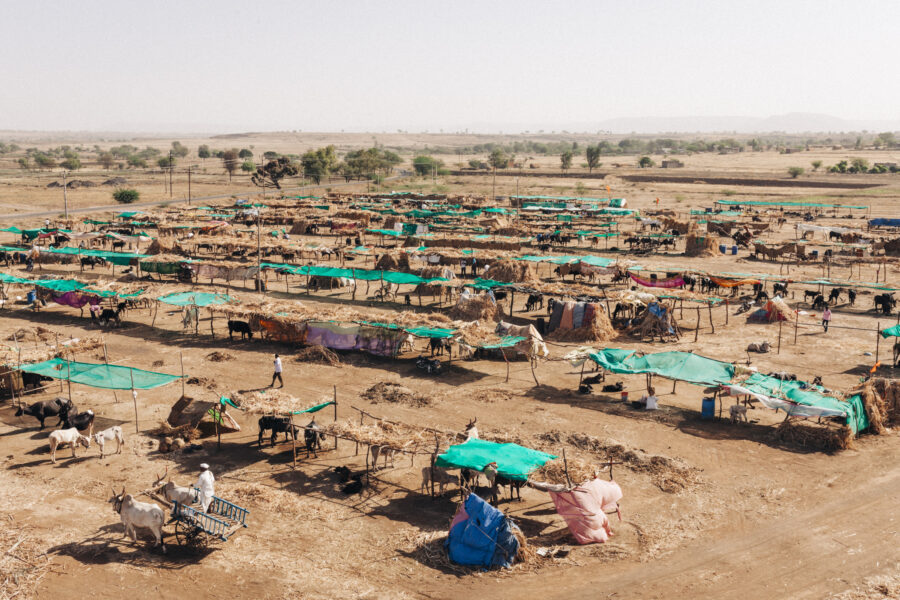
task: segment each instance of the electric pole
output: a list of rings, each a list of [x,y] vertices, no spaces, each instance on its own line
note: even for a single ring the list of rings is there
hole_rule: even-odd
[[[169,186],[170,200],[173,196],[173,187],[172,183],[173,181],[174,159],[173,151],[170,149],[169,156]]]

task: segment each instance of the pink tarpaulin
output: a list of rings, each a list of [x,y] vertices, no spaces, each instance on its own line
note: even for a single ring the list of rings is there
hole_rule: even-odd
[[[595,479],[566,492],[549,492],[559,514],[563,517],[577,542],[583,544],[596,542],[603,543],[613,534],[605,511],[618,510],[618,502],[623,495],[618,483]]]
[[[627,274],[637,283],[645,287],[666,288],[675,288],[684,286],[685,282],[681,276],[677,276],[669,279],[659,280],[649,280],[643,279],[630,272]]]

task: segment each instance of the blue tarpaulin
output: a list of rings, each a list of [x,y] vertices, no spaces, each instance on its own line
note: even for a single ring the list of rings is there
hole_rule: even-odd
[[[464,506],[465,515],[452,526],[445,544],[451,561],[458,564],[491,567],[497,566],[508,567],[512,565],[519,550],[519,543],[514,533],[517,528],[502,512],[491,506],[475,494],[469,494]]]
[[[900,227],[900,219],[882,218],[878,218],[869,220],[869,226],[873,226]]]

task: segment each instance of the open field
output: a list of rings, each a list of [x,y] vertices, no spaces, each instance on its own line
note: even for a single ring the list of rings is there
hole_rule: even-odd
[[[656,384],[661,410],[642,412],[621,401],[619,393],[578,394],[580,371],[561,358],[582,343],[550,341],[550,358],[538,361],[533,375],[528,361],[443,359],[444,373],[433,378],[414,366],[425,340],[395,359],[341,350],[339,366],[295,361],[299,346],[259,339],[230,341],[222,317],[200,310],[199,334],[183,331],[181,310],[161,304],[155,317],[147,307],[126,311],[122,327],[103,330],[109,362],[173,374],[187,373],[186,395],[202,401],[267,386],[274,352],[284,357],[285,391],[311,405],[337,397],[339,421],[360,419],[358,410],[403,423],[458,433],[475,416],[482,438],[509,441],[603,466],[610,447],[621,445],[630,458],[614,466],[614,479],[623,487],[622,520],[610,516],[614,535],[608,543],[577,546],[546,493],[525,487],[522,502],[502,501],[499,506],[519,524],[532,547],[568,547],[565,557],[541,559],[496,572],[452,566],[439,549],[460,497],[455,488],[437,500],[420,493],[421,469],[430,463],[426,454],[397,457],[393,466],[377,471],[360,495],[343,495],[331,468],[366,469],[365,449],[343,439],[293,468],[290,443],[258,448],[256,417],[231,410],[242,431],[203,439],[199,451],[162,454],[152,433],[182,393],[181,382],[138,393],[136,410],[128,392],[71,386],[74,403],[99,415],[97,429],[120,423],[127,437],[123,454],[100,457],[96,448],[61,451],[54,466],[49,460],[47,435],[31,417],[16,417],[11,402],[0,402],[0,532],[30,551],[26,566],[12,562],[22,578],[20,597],[53,598],[90,593],[97,598],[222,597],[299,598],[452,598],[467,597],[760,598],[897,597],[900,579],[898,434],[857,437],[851,449],[829,454],[779,441],[774,432],[784,416],[757,405],[746,424],[699,419],[704,387],[665,380]],[[895,217],[900,209],[900,175],[807,175],[810,187],[720,186],[703,183],[630,183],[620,178],[628,174],[785,178],[787,166],[859,156],[881,161],[887,154],[828,150],[782,156],[775,152],[687,156],[685,170],[602,166],[604,178],[578,180],[553,176],[554,157],[541,158],[542,176],[486,175],[396,179],[381,188],[442,194],[607,196],[606,187],[640,210],[669,209],[683,215],[721,199],[809,201],[868,206],[868,216]],[[818,375],[829,390],[850,390],[880,357],[879,376],[897,377],[889,357],[893,338],[876,342],[878,331],[900,320],[873,312],[873,290],[861,289],[855,305],[838,302],[827,334],[801,292],[812,287],[794,286],[785,299],[791,307],[810,312],[791,323],[750,324],[734,309],[749,289],[722,308],[675,311],[683,337],[672,343],[641,342],[620,331],[613,339],[591,345],[654,352],[678,350],[768,371],[787,371],[808,382]],[[181,486],[194,481],[201,462],[210,463],[217,479],[217,495],[250,509],[249,528],[197,555],[179,547],[167,525],[168,553],[162,555],[144,530],[137,545],[122,537],[120,520],[108,502],[111,487],[142,491],[166,468]],[[634,257],[619,239],[619,250],[554,247],[551,254],[583,253],[635,262],[652,272],[743,272],[808,280],[826,276],[824,263],[783,264],[755,259],[748,253],[687,258],[682,249]],[[310,291],[300,275],[288,281],[270,274],[268,297],[323,311],[351,308],[388,322],[401,311],[447,312],[427,299],[423,306],[377,301],[342,290]],[[1,226],[39,225],[44,219],[15,219],[15,214],[61,206],[62,189],[46,188],[50,174],[22,174],[0,165]],[[15,288],[0,313],[3,344],[17,328],[41,326],[68,338],[95,335],[100,329],[71,308],[53,304],[35,313],[16,300],[25,290]],[[371,135],[271,135],[181,140],[184,144],[246,145],[286,152],[332,143],[347,148],[369,143]],[[258,196],[245,175],[223,176],[218,161],[209,158],[207,172],[193,176],[192,195]],[[373,400],[364,393],[378,382],[398,383],[430,399],[417,405]],[[900,288],[896,261],[864,264],[851,278]],[[218,280],[166,286],[230,293],[246,302],[263,299],[243,282]],[[108,266],[82,272],[77,265],[46,264],[36,274],[76,276],[97,283],[114,278]],[[161,174],[125,173],[121,175],[142,191],[142,200],[166,200]],[[108,205],[110,188],[101,186],[68,191],[70,206]],[[636,399],[646,390],[645,376],[608,374]],[[516,294],[512,321],[525,325],[548,315],[544,310],[525,312],[523,296]],[[816,225],[865,229],[862,211],[851,220],[840,216],[816,219]],[[773,244],[794,241],[793,219],[761,236]],[[819,189],[815,180],[877,183],[869,189]],[[69,395],[65,385],[53,382],[44,393],[28,394],[27,401]],[[377,136],[380,143],[406,146],[422,143],[422,136]],[[290,241],[341,244],[340,236],[294,235]],[[780,351],[749,356],[746,345],[765,340]],[[623,290],[630,286],[599,276],[605,291]],[[96,349],[76,359],[102,363],[105,353]],[[558,281],[548,264],[537,267],[539,278]],[[107,174],[89,170],[72,177],[100,181]],[[622,233],[637,232],[638,223],[622,217]],[[134,141],[167,149],[172,139]],[[179,173],[174,197],[186,193],[186,179]],[[830,277],[847,279],[847,267],[835,266]],[[335,268],[343,263],[334,258],[314,263]],[[18,264],[2,272],[26,277]],[[329,407],[316,420],[332,421]],[[3,233],[0,242],[10,244],[16,236]],[[370,233],[362,243],[381,243]],[[14,589],[0,586],[0,599]]]

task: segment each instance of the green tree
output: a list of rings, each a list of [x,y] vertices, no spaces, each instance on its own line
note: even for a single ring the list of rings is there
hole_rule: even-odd
[[[231,181],[233,174],[239,167],[240,163],[237,150],[232,149],[224,152],[222,158],[223,166],[229,177],[229,181]]]
[[[257,168],[255,173],[251,176],[251,180],[257,187],[282,189],[280,183],[286,177],[296,176],[299,172],[299,166],[287,157],[283,156],[275,160],[269,161],[264,165]],[[248,161],[243,164],[253,164]]]
[[[654,161],[648,156],[642,156],[638,162],[639,168],[649,168],[655,166]]]
[[[897,145],[897,141],[894,132],[883,132],[878,134],[878,138],[881,142],[883,146],[887,148],[891,148]]]
[[[593,169],[600,166],[599,160],[601,156],[601,150],[599,146],[594,146],[588,145],[586,148],[586,153],[587,165],[590,173]]]
[[[67,170],[71,171],[75,171],[81,168],[82,166],[81,162],[79,157],[75,156],[73,157],[68,157],[60,163],[60,167]]]
[[[240,150],[238,156],[243,159],[248,159],[253,157],[253,153],[248,149],[245,148]]]
[[[53,157],[48,154],[41,152],[34,152],[33,158],[35,165],[40,169],[52,169],[57,167],[57,161]]]
[[[198,157],[201,159],[206,159],[211,157],[211,152],[209,146],[204,144],[199,146],[198,151]]]
[[[421,155],[413,158],[413,168],[418,175],[426,176],[431,174],[443,166],[443,161],[427,155]]]
[[[571,150],[563,151],[560,156],[561,168],[563,172],[568,171],[571,167],[573,159],[573,153]]]
[[[490,153],[488,159],[488,163],[494,170],[507,168],[509,162],[509,158],[502,148],[494,148]]]
[[[476,169],[480,169],[482,164],[482,161],[478,159],[469,159],[468,164],[471,168]]]
[[[867,159],[861,158],[855,158],[851,160],[851,165],[848,171],[852,173],[866,173],[869,168],[869,163]]]
[[[176,158],[168,156],[164,156],[157,159],[157,165],[161,168],[165,169],[169,168],[174,167],[176,163]]]
[[[803,174],[806,171],[802,168],[797,166],[793,166],[788,168],[788,173],[792,178],[796,178]]]
[[[124,204],[131,204],[138,200],[140,195],[138,191],[134,189],[121,188],[115,190],[112,194],[113,198],[118,202]]]
[[[28,156],[22,157],[17,160],[19,167],[24,170],[30,170],[31,166],[30,160]]]
[[[110,152],[101,152],[98,157],[98,163],[102,166],[107,170],[108,170],[115,164],[116,160],[115,156]]]
[[[811,162],[811,166],[813,167],[813,171],[816,171],[822,166],[823,162],[822,160],[815,160]]]
[[[248,160],[241,163],[241,170],[248,173],[256,170],[256,164],[252,161]]]
[[[139,168],[147,168],[148,164],[147,160],[141,156],[137,154],[132,154],[127,157],[127,162],[130,167]]]
[[[337,164],[337,158],[334,146],[329,144],[329,146],[306,152],[301,158],[301,163],[303,168],[304,176],[310,178],[317,184],[321,183],[321,180],[334,170]]]
[[[277,152],[273,151],[266,151],[263,155],[263,157],[267,160],[272,160],[276,159],[279,155]]]
[[[179,141],[172,141],[172,153],[176,156],[180,158],[186,157],[189,153],[189,149],[185,146]]]

